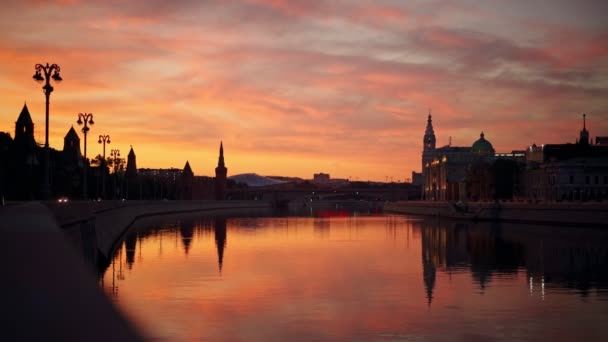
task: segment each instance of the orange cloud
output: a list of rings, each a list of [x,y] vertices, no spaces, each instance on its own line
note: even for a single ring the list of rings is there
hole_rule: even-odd
[[[84,1],[66,3],[26,2],[7,5],[0,18],[0,74],[0,130],[11,132],[23,101],[27,101],[35,123],[37,141],[42,142],[44,122],[44,98],[40,86],[31,79],[34,63],[59,63],[64,80],[51,95],[51,146],[61,148],[64,134],[76,122],[76,112],[93,112],[97,121],[90,135],[111,134],[114,146],[126,150],[133,144],[141,167],[181,167],[189,159],[196,174],[210,174],[216,161],[219,141],[224,140],[229,173],[253,172],[308,177],[314,172],[329,172],[332,176],[382,180],[388,175],[401,180],[418,168],[427,111],[432,108],[439,142],[447,143],[449,135],[457,145],[470,145],[483,129],[499,151],[525,148],[527,144],[573,141],[576,131],[572,129],[582,112],[589,113],[591,136],[606,134],[608,64],[605,29],[594,21],[575,21],[566,15],[571,5],[555,6],[558,17],[551,23],[543,21],[544,13],[513,5],[496,11],[485,5],[412,4],[269,1],[243,1],[238,3],[183,1],[170,5],[162,1],[119,5]],[[96,155],[101,149],[92,138],[88,150]]]

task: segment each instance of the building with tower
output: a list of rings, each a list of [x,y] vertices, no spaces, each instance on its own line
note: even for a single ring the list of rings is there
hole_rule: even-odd
[[[215,169],[215,200],[222,200],[226,198],[227,171],[227,169],[225,166],[223,150],[223,142],[221,142],[220,145],[218,163],[217,167]]]
[[[586,126],[586,114],[583,114],[583,127],[574,143],[533,145],[526,150],[525,197],[529,199],[541,201],[575,201],[604,200],[608,199],[608,145],[603,144],[602,137],[597,137],[594,143],[590,138],[590,134]]]
[[[479,137],[471,146],[451,146],[451,139],[448,145],[437,148],[431,116],[429,112],[424,138],[424,143],[422,155],[423,168],[422,177],[422,198],[426,200],[453,201],[463,201],[467,200],[480,201],[487,201],[499,198],[510,198],[519,191],[519,178],[518,173],[519,163],[523,163],[524,155],[522,151],[515,151],[497,154],[491,142],[487,140],[482,130]],[[414,172],[412,176],[417,176]]]

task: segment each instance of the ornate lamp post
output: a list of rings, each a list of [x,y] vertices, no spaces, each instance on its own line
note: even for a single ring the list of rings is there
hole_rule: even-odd
[[[49,177],[50,173],[50,161],[49,138],[49,101],[51,92],[55,89],[51,86],[50,81],[52,79],[57,82],[61,82],[62,80],[60,73],[60,67],[56,64],[49,65],[47,62],[46,65],[36,63],[35,68],[36,71],[32,78],[38,82],[46,81],[44,86],[42,88],[46,97],[45,134],[45,147],[44,145],[45,152],[42,190],[41,194],[43,199],[48,200],[51,194]]]
[[[115,198],[117,190],[118,182],[118,178],[116,173],[117,171],[117,164],[120,156],[120,152],[119,149],[112,149],[110,155],[112,159],[113,163],[114,175],[115,182],[114,186],[112,190],[112,198]]]
[[[87,185],[87,134],[90,129],[88,126],[89,124],[92,125],[94,124],[93,119],[93,113],[78,113],[78,117],[77,124],[79,125],[83,125],[82,131],[84,135],[84,166],[83,171],[84,169],[83,192],[83,198],[86,199],[88,198]]]
[[[108,135],[99,135],[99,138],[98,143],[101,144],[103,143],[103,162],[101,166],[103,167],[102,174],[102,197],[105,198],[105,193],[106,195],[105,188],[105,168],[106,158],[105,147],[106,143],[110,145],[110,136]]]
[[[117,172],[117,163],[120,156],[120,152],[119,149],[112,149],[110,155],[113,161],[114,174],[115,173]]]

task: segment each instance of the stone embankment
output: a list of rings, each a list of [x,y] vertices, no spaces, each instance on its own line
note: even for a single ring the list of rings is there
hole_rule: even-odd
[[[419,201],[403,201],[386,203],[383,209],[387,212],[443,217],[447,218],[486,221],[501,221],[519,223],[549,224],[579,226],[608,226],[608,203],[535,203],[513,202],[470,202],[466,203]]]
[[[56,218],[59,225],[74,244],[81,247],[86,259],[94,263],[109,259],[117,244],[128,229],[136,220],[146,217],[162,215],[204,212],[210,215],[217,214],[223,215],[248,211],[271,210],[272,203],[264,201],[125,201],[103,201],[95,202],[49,203],[48,206]]]
[[[142,340],[141,336],[115,308],[97,286],[97,276],[90,262],[99,263],[101,259],[109,260],[111,253],[126,231],[139,219],[150,216],[201,212],[211,215],[242,214],[249,211],[258,212],[271,209],[270,202],[250,201],[179,201],[77,202],[40,204],[35,202],[0,207],[0,234],[3,244],[0,255],[3,265],[3,279],[0,283],[0,293],[4,294],[0,316],[3,339],[9,341],[35,340],[80,341],[135,341]]]

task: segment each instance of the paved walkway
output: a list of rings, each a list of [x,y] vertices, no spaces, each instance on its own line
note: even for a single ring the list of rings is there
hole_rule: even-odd
[[[40,341],[133,341],[141,340],[140,336],[117,311],[98,287],[95,274],[81,257],[59,229],[54,217],[46,206],[39,203],[26,204],[0,207],[0,261],[2,265],[0,272],[0,295],[2,299],[0,307],[0,340],[9,341],[35,340]]]

